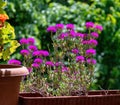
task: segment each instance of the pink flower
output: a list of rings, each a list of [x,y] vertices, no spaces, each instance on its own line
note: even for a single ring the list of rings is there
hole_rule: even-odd
[[[8,64],[10,64],[21,65],[21,62],[18,60],[14,59],[10,59],[8,62]]]
[[[83,42],[82,40],[82,44],[87,45],[89,44],[89,41],[88,40],[84,40]]]
[[[49,52],[45,50],[37,50],[39,51],[34,51],[33,54],[33,56],[46,56],[44,57],[49,56]]]
[[[67,24],[66,27],[68,29],[73,30],[74,28],[74,24]]]
[[[82,62],[80,63],[84,62],[85,58],[82,56],[77,56],[76,59],[77,62]]]
[[[56,24],[56,28],[59,29],[63,29],[64,28],[64,24]]]
[[[92,36],[95,38],[98,38],[99,36],[97,32],[92,32],[91,35]]]
[[[90,64],[94,65],[95,63],[96,65],[96,60],[94,59],[89,59],[91,58],[87,59],[87,63]]]
[[[48,32],[56,32],[56,27],[54,26],[49,26],[47,29]]]
[[[20,51],[21,54],[25,56],[27,56],[31,53],[26,49],[24,49]]]
[[[38,48],[34,45],[30,45],[29,48],[31,51],[36,51],[37,49]]]
[[[91,41],[90,39],[88,43],[91,45],[96,46],[98,44],[97,40],[91,39]]]
[[[100,25],[96,25],[95,28],[98,30],[102,31],[103,29],[104,28]]]
[[[68,36],[68,33],[61,33],[58,37],[58,39],[63,39]]]
[[[39,58],[37,58],[33,61],[35,62],[33,63],[42,64],[43,60]]]
[[[55,65],[57,67],[63,64],[61,63],[63,62],[56,62]]]
[[[39,68],[41,66],[37,63],[33,63],[32,66],[34,68]]]
[[[73,38],[77,35],[76,34],[74,30],[71,30],[69,35]]]
[[[31,37],[27,39],[28,43],[28,44],[33,45],[35,43],[35,39]]]
[[[62,68],[62,72],[67,72],[69,70],[68,67],[63,66]]]
[[[89,55],[95,55],[96,54],[96,50],[91,48],[87,50],[86,49],[86,54]]]
[[[79,37],[83,39],[84,38],[84,34],[82,33],[76,33],[76,37]]]
[[[28,44],[28,42],[26,38],[21,38],[20,40],[20,44],[23,45],[24,44]]]
[[[73,50],[72,48],[72,53],[77,54],[79,53],[79,50],[75,48]]]
[[[92,22],[86,22],[85,26],[86,24],[86,28],[94,28],[94,23]]]
[[[48,66],[54,66],[54,63],[51,61],[46,61],[45,65],[46,64]]]

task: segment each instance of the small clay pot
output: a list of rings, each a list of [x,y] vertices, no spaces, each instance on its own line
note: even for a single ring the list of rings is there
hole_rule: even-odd
[[[24,67],[15,65],[0,65],[0,105],[18,105],[18,101],[19,91],[21,78],[23,75],[27,75],[28,74],[28,70]]]

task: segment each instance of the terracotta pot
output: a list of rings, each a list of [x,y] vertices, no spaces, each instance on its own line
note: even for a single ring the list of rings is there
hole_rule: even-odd
[[[23,75],[27,75],[28,73],[28,71],[25,67],[13,65],[0,65],[0,105],[18,105],[19,88],[20,84],[21,78]]]
[[[102,91],[91,91],[87,94],[90,94],[87,96],[68,96],[52,97],[41,97],[41,95],[37,93],[20,93],[19,98],[19,105],[120,105],[120,91],[118,90],[113,90],[111,91],[106,91],[108,92]]]

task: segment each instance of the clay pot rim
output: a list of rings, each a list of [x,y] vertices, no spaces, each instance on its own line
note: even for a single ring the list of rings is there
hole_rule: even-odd
[[[43,97],[39,95],[39,93],[32,92],[34,93],[28,92],[21,92],[19,93],[19,97],[21,97],[25,99],[52,99],[56,98],[54,99],[63,98],[86,98],[84,97],[88,98],[99,97],[97,98],[106,97],[113,97],[117,96],[120,97],[120,90],[108,90],[108,92],[112,92],[114,93],[104,94],[91,94],[87,95],[75,96],[57,96],[49,97],[51,96],[47,97]],[[102,92],[105,90],[94,90],[89,92],[95,92],[93,93],[97,92],[96,93],[101,91]],[[36,96],[34,95],[37,94]]]
[[[4,77],[17,76],[21,76],[29,74],[29,73],[26,67],[20,65],[16,65],[4,64],[0,64],[0,77]]]

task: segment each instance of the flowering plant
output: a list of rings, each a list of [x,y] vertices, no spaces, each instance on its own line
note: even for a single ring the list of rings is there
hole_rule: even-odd
[[[18,40],[15,40],[15,36],[14,29],[7,21],[6,23],[7,18],[8,20],[9,18],[5,12],[4,9],[3,9],[6,4],[7,3],[1,0],[0,1],[0,59],[6,60],[9,59],[10,56],[15,50],[19,45],[20,44],[16,41]]]
[[[96,55],[96,50],[94,49],[98,43],[96,39],[100,36],[97,34],[103,30],[103,29],[101,25],[94,24],[93,22],[86,22],[85,27],[86,25],[86,33],[84,33],[76,32],[75,27],[73,24],[66,24],[68,25],[61,24],[57,24],[54,26],[48,26],[47,31],[51,33],[51,37],[54,50],[51,54],[48,51],[44,50],[38,50],[36,46],[35,45],[35,40],[32,38],[22,38],[20,41],[21,44],[23,49],[22,49],[20,53],[22,54],[24,58],[23,63],[26,67],[28,67],[30,74],[29,76],[25,77],[25,79],[22,83],[21,88],[24,91],[33,91],[38,92],[44,96],[53,96],[74,95],[81,95],[87,93],[87,91],[90,87],[93,80],[94,74],[94,65],[96,64],[96,60],[94,58],[95,53]],[[21,62],[17,60],[13,59],[12,59],[8,62],[11,64],[21,64]]]

